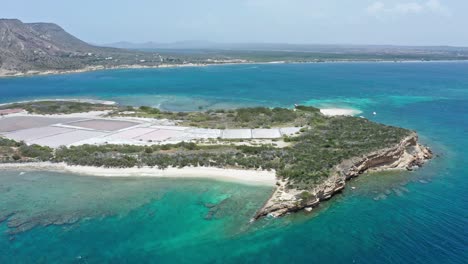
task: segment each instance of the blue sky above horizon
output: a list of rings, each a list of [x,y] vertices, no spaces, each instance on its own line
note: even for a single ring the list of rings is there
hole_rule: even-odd
[[[466,31],[468,24],[468,0],[223,0],[173,0],[169,1],[155,0],[124,0],[102,1],[83,0],[79,1],[47,0],[38,1],[30,0],[0,0],[0,18],[17,18],[25,22],[55,22],[71,33],[84,40],[93,43],[108,43],[121,41],[140,42],[154,41],[164,43],[190,40],[237,43],[243,42],[342,44],[435,45],[468,46],[468,35]]]

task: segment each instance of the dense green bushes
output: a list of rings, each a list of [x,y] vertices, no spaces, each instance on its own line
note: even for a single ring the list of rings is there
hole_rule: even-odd
[[[151,115],[151,114],[156,115],[154,114],[159,114],[160,112],[160,110],[159,109],[146,106],[143,106],[139,107],[139,110]]]
[[[288,139],[296,143],[288,151],[289,155],[283,158],[285,166],[279,168],[278,175],[283,177],[292,179],[293,187],[301,188],[319,182],[328,176],[331,168],[343,161],[343,160],[369,153],[376,150],[396,144],[402,140],[405,136],[409,135],[410,131],[400,128],[388,126],[371,122],[365,119],[352,117],[335,117],[322,120],[319,125],[312,126],[310,130],[297,137]]]
[[[85,112],[93,111],[108,110],[115,109],[115,107],[113,106],[101,104],[96,104],[84,102],[57,101],[56,101],[39,101],[35,102],[31,102],[19,103],[8,104],[0,107],[0,109],[16,108],[20,108],[24,109],[30,113],[41,114],[65,114]]]
[[[178,143],[180,144],[147,146],[113,145],[105,145],[101,146],[87,145],[68,147],[62,147],[56,150],[55,161],[78,165],[94,166],[115,167],[149,166],[161,168],[166,168],[170,166],[178,167],[193,166],[203,166],[253,168],[258,168],[271,169],[275,167],[270,161],[278,157],[276,150],[269,147],[241,147],[237,148],[222,146],[212,146],[200,147],[193,143]]]
[[[319,182],[328,177],[331,169],[344,160],[396,144],[404,137],[408,135],[410,131],[400,128],[387,126],[371,122],[365,119],[350,117],[339,117],[329,118],[318,116],[309,122],[312,126],[299,136],[286,138],[294,144],[282,149],[264,145],[260,146],[199,146],[193,143],[183,143],[168,145],[141,146],[117,145],[92,146],[88,145],[58,149],[54,159],[72,164],[115,167],[152,166],[160,168],[194,166],[233,167],[252,169],[276,169],[278,176],[291,179],[291,187],[305,188]],[[257,114],[270,111],[263,108],[257,108]]]
[[[0,137],[0,162],[17,161],[47,161],[53,159],[53,150],[50,148],[37,145],[27,145],[23,142],[18,142],[8,139]]]
[[[202,113],[198,116],[214,119],[231,115],[230,120],[235,123],[258,124],[272,124],[284,122],[291,119],[300,120],[308,125],[301,130],[301,135],[294,137],[287,137],[283,140],[291,143],[289,147],[277,148],[268,145],[252,146],[217,145],[205,146],[184,142],[176,144],[145,146],[125,145],[88,145],[58,148],[53,156],[51,149],[34,145],[30,146],[9,140],[0,138],[0,147],[15,149],[17,155],[37,160],[51,160],[76,165],[115,167],[151,166],[160,168],[194,166],[229,167],[252,169],[276,170],[278,177],[289,178],[290,186],[301,189],[306,189],[328,177],[332,168],[344,160],[396,144],[409,134],[410,130],[374,123],[362,118],[348,117],[334,117],[328,118],[320,114],[317,108],[299,106],[296,111],[287,109],[261,107],[224,111],[209,111]],[[180,118],[193,118],[193,114],[181,114]],[[143,111],[153,111],[143,107]]]
[[[24,144],[19,147],[19,150],[22,156],[25,157],[37,159],[41,161],[46,161],[50,160],[53,156],[53,153],[51,148],[37,145],[28,145]]]
[[[0,147],[18,147],[22,145],[22,144],[23,143],[19,142],[12,140],[6,138],[0,137]]]
[[[296,112],[290,109],[282,108],[273,108],[273,109],[262,107],[257,107],[255,108],[248,108],[238,109],[234,120],[238,122],[245,123],[252,123],[256,126],[268,126],[290,122],[297,119],[300,115],[299,112]]]
[[[320,109],[310,106],[297,105],[296,107],[295,105],[295,109],[302,111],[308,112],[312,112],[318,114],[320,113]]]
[[[319,109],[312,107],[302,106],[298,106],[294,109],[280,108],[255,107],[249,108],[242,108],[234,110],[210,110],[203,112],[163,112],[158,109],[145,106],[130,109],[126,108],[122,108],[110,115],[121,116],[132,116],[152,118],[176,120],[180,121],[182,125],[210,128],[216,128],[220,129],[229,128],[266,128],[274,126],[303,126],[308,124],[308,119],[316,117],[319,113]]]

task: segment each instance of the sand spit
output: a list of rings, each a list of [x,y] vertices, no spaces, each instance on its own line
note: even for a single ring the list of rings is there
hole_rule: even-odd
[[[320,111],[323,115],[328,116],[353,116],[362,113],[360,110],[353,109],[337,108],[323,108],[325,109],[320,109]]]

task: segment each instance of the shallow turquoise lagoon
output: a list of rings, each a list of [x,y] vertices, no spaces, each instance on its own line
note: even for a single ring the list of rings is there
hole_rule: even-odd
[[[0,102],[42,98],[92,98],[112,100],[125,104],[158,106],[170,110],[190,110],[259,105],[289,107],[296,103],[327,107],[349,107],[361,110],[363,116],[375,121],[410,128],[418,131],[423,142],[431,146],[438,156],[426,166],[415,172],[366,174],[349,183],[355,190],[349,188],[310,214],[301,213],[278,219],[264,219],[253,224],[248,221],[271,193],[272,188],[203,180],[132,179],[106,179],[53,173],[8,171],[0,173],[0,263],[236,263],[466,263],[468,258],[468,174],[466,152],[468,145],[468,63],[347,63],[264,65],[245,65],[153,70],[116,70],[67,75],[0,79]]]

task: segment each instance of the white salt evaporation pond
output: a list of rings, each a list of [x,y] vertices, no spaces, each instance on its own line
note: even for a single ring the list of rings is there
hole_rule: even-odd
[[[300,131],[299,127],[260,129],[207,129],[170,125],[164,120],[137,120],[121,118],[81,117],[55,117],[28,115],[8,115],[0,118],[0,135],[18,141],[23,141],[29,144],[36,144],[56,148],[60,146],[67,146],[89,144],[124,144],[143,145],[188,142],[203,139],[273,139],[296,134]]]

